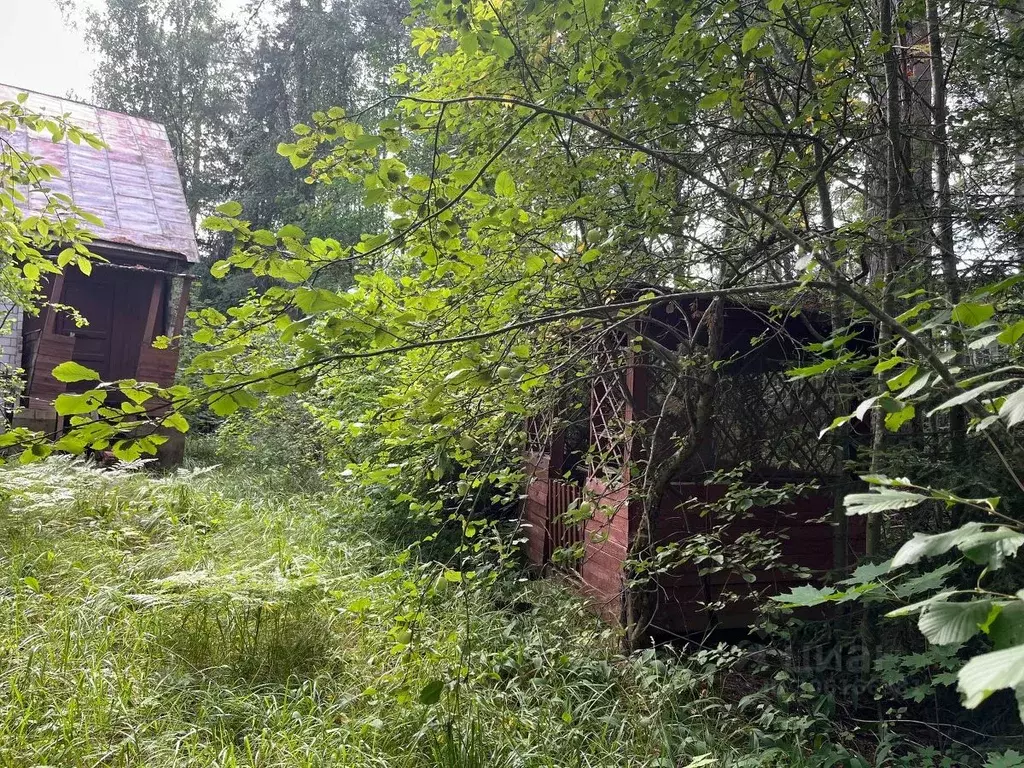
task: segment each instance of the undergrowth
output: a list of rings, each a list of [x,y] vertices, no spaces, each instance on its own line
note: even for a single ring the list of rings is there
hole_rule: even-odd
[[[395,551],[395,515],[322,487],[304,491],[242,468],[195,469],[159,476],[129,468],[103,470],[76,460],[57,459],[0,472],[0,766],[443,766],[447,767],[855,765],[835,759],[843,750],[823,742],[822,718],[770,709],[771,728],[764,728],[765,710],[743,711],[722,697],[713,673],[718,656],[679,658],[650,651],[625,659],[616,653],[616,634],[558,585],[488,570],[483,558],[475,578],[417,558],[417,550]]]

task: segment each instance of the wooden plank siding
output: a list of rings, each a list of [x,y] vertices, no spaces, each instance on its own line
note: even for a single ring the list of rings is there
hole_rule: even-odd
[[[599,479],[589,478],[587,482],[587,495],[593,499],[595,508],[592,518],[586,522],[586,549],[581,574],[586,593],[594,599],[601,614],[611,621],[618,621],[621,614],[624,572],[623,566],[628,554],[631,527],[630,523],[631,509],[627,486],[610,487]]]
[[[616,623],[621,618],[624,572],[631,535],[640,513],[626,486],[612,488],[595,478],[587,480],[587,497],[594,500],[595,511],[579,532],[561,519],[580,492],[561,479],[549,479],[546,460],[535,458],[527,463],[528,483],[523,506],[523,521],[528,523],[526,552],[532,565],[546,567],[556,549],[582,541],[584,558],[572,568],[580,577],[580,590],[593,600],[594,608],[608,620]],[[654,631],[682,635],[706,632],[710,627],[737,628],[749,626],[756,617],[756,594],[774,594],[805,583],[806,579],[780,570],[753,570],[754,582],[748,585],[737,573],[723,571],[702,576],[693,565],[660,576],[655,583]],[[779,538],[783,562],[823,573],[833,567],[832,529],[827,520],[834,500],[826,494],[815,494],[778,507],[751,510],[749,518],[731,522],[728,529],[732,538],[756,530]],[[674,485],[654,523],[655,546],[681,541],[694,534],[711,533],[718,522],[709,507],[699,508],[692,504],[709,504],[722,497],[726,487],[682,482]],[[739,598],[724,611],[709,613],[703,606],[720,598],[725,590]],[[863,526],[854,521],[850,538],[853,551],[863,551]]]
[[[33,405],[48,403],[66,391],[67,385],[53,377],[52,372],[56,366],[71,359],[75,341],[73,337],[41,333],[31,340],[32,348],[29,352],[32,361],[28,389],[29,398]]]
[[[165,387],[171,386],[174,382],[177,368],[179,353],[176,348],[159,349],[149,346],[141,348],[135,377],[140,381],[153,382]]]
[[[657,606],[654,623],[657,630],[682,635],[704,632],[713,625],[720,628],[744,628],[756,619],[757,594],[776,594],[805,583],[807,579],[786,571],[757,569],[751,571],[756,580],[748,585],[737,573],[725,571],[701,576],[696,567],[684,567],[662,576],[657,581]],[[781,506],[751,510],[748,518],[731,522],[728,527],[729,539],[754,531],[779,538],[782,562],[807,568],[820,575],[833,567],[832,527],[827,521],[834,500],[828,494],[816,494],[800,498]],[[664,504],[655,526],[655,542],[662,545],[683,540],[689,535],[711,532],[719,523],[711,509],[680,509],[680,503],[712,503],[725,493],[725,487],[688,483],[676,483]],[[738,602],[730,603],[728,609],[711,614],[700,606],[720,599],[724,591],[741,598]],[[851,534],[852,547],[861,550],[863,539],[862,527],[855,524]]]

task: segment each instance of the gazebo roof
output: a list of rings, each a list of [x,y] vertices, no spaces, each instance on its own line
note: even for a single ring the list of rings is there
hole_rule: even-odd
[[[55,143],[46,135],[22,129],[7,139],[15,149],[37,157],[59,169],[63,177],[49,183],[50,191],[68,194],[76,206],[99,217],[103,227],[90,227],[98,243],[175,255],[190,263],[199,262],[198,247],[175,158],[165,128],[158,123],[43,94],[29,92],[26,108],[55,117],[66,114],[73,125],[102,139],[108,148],[97,150],[84,143],[77,145],[67,140]],[[0,84],[0,101],[12,101],[26,89]],[[38,210],[43,202],[30,195],[29,210]]]

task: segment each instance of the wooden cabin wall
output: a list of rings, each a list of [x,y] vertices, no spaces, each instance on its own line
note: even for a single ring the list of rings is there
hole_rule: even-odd
[[[711,628],[744,628],[756,620],[756,593],[777,593],[807,582],[806,578],[772,570],[755,571],[756,583],[747,585],[738,574],[729,572],[701,576],[695,566],[681,568],[656,579],[653,633],[684,635],[704,632]],[[586,496],[594,502],[594,516],[584,524],[582,561],[575,569],[583,593],[592,598],[595,609],[611,622],[620,621],[625,574],[631,536],[640,516],[636,502],[629,502],[629,485],[619,482],[611,486],[591,475],[585,482]],[[833,529],[828,521],[834,501],[828,493],[817,493],[781,506],[753,510],[749,518],[729,523],[731,537],[758,530],[766,537],[780,536],[782,562],[823,573],[833,568]],[[566,481],[552,476],[548,454],[530,454],[524,467],[528,478],[522,517],[527,524],[527,554],[534,567],[548,566],[562,525],[554,518],[564,512],[555,485]],[[678,481],[667,495],[655,522],[654,539],[657,546],[680,541],[694,534],[710,534],[720,522],[706,505],[721,498],[727,490],[725,486]],[[727,611],[709,614],[704,605],[719,598],[724,590],[741,595],[750,594],[752,599],[731,604]],[[851,562],[863,551],[864,533],[862,521],[852,519],[848,541]]]
[[[28,394],[31,398],[50,399],[64,389],[47,386],[53,355],[45,355],[36,360],[35,352],[42,337],[51,337],[43,344],[65,355],[70,344],[70,355],[57,362],[69,359],[96,370],[104,381],[131,378],[171,385],[179,357],[176,349],[157,350],[150,348],[153,337],[168,332],[168,317],[166,279],[162,274],[152,271],[105,268],[98,264],[96,271],[88,277],[73,269],[67,271],[62,280],[55,280],[50,289],[50,301],[71,305],[88,320],[88,325],[79,327],[68,313],[43,309],[39,316],[26,318],[24,333],[25,347],[24,368],[33,375]],[[70,340],[59,343],[53,337]],[[55,288],[60,296],[51,295]]]

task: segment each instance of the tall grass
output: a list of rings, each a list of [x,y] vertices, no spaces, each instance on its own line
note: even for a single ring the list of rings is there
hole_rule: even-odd
[[[802,765],[810,752],[799,733],[784,746],[751,748],[754,732],[695,667],[649,654],[626,659],[615,654],[615,634],[557,586],[503,576],[480,586],[438,580],[438,566],[395,551],[381,511],[326,489],[302,492],[241,469],[193,470],[157,477],[131,468],[105,471],[78,461],[57,459],[0,473],[0,766],[413,766],[475,767]]]

